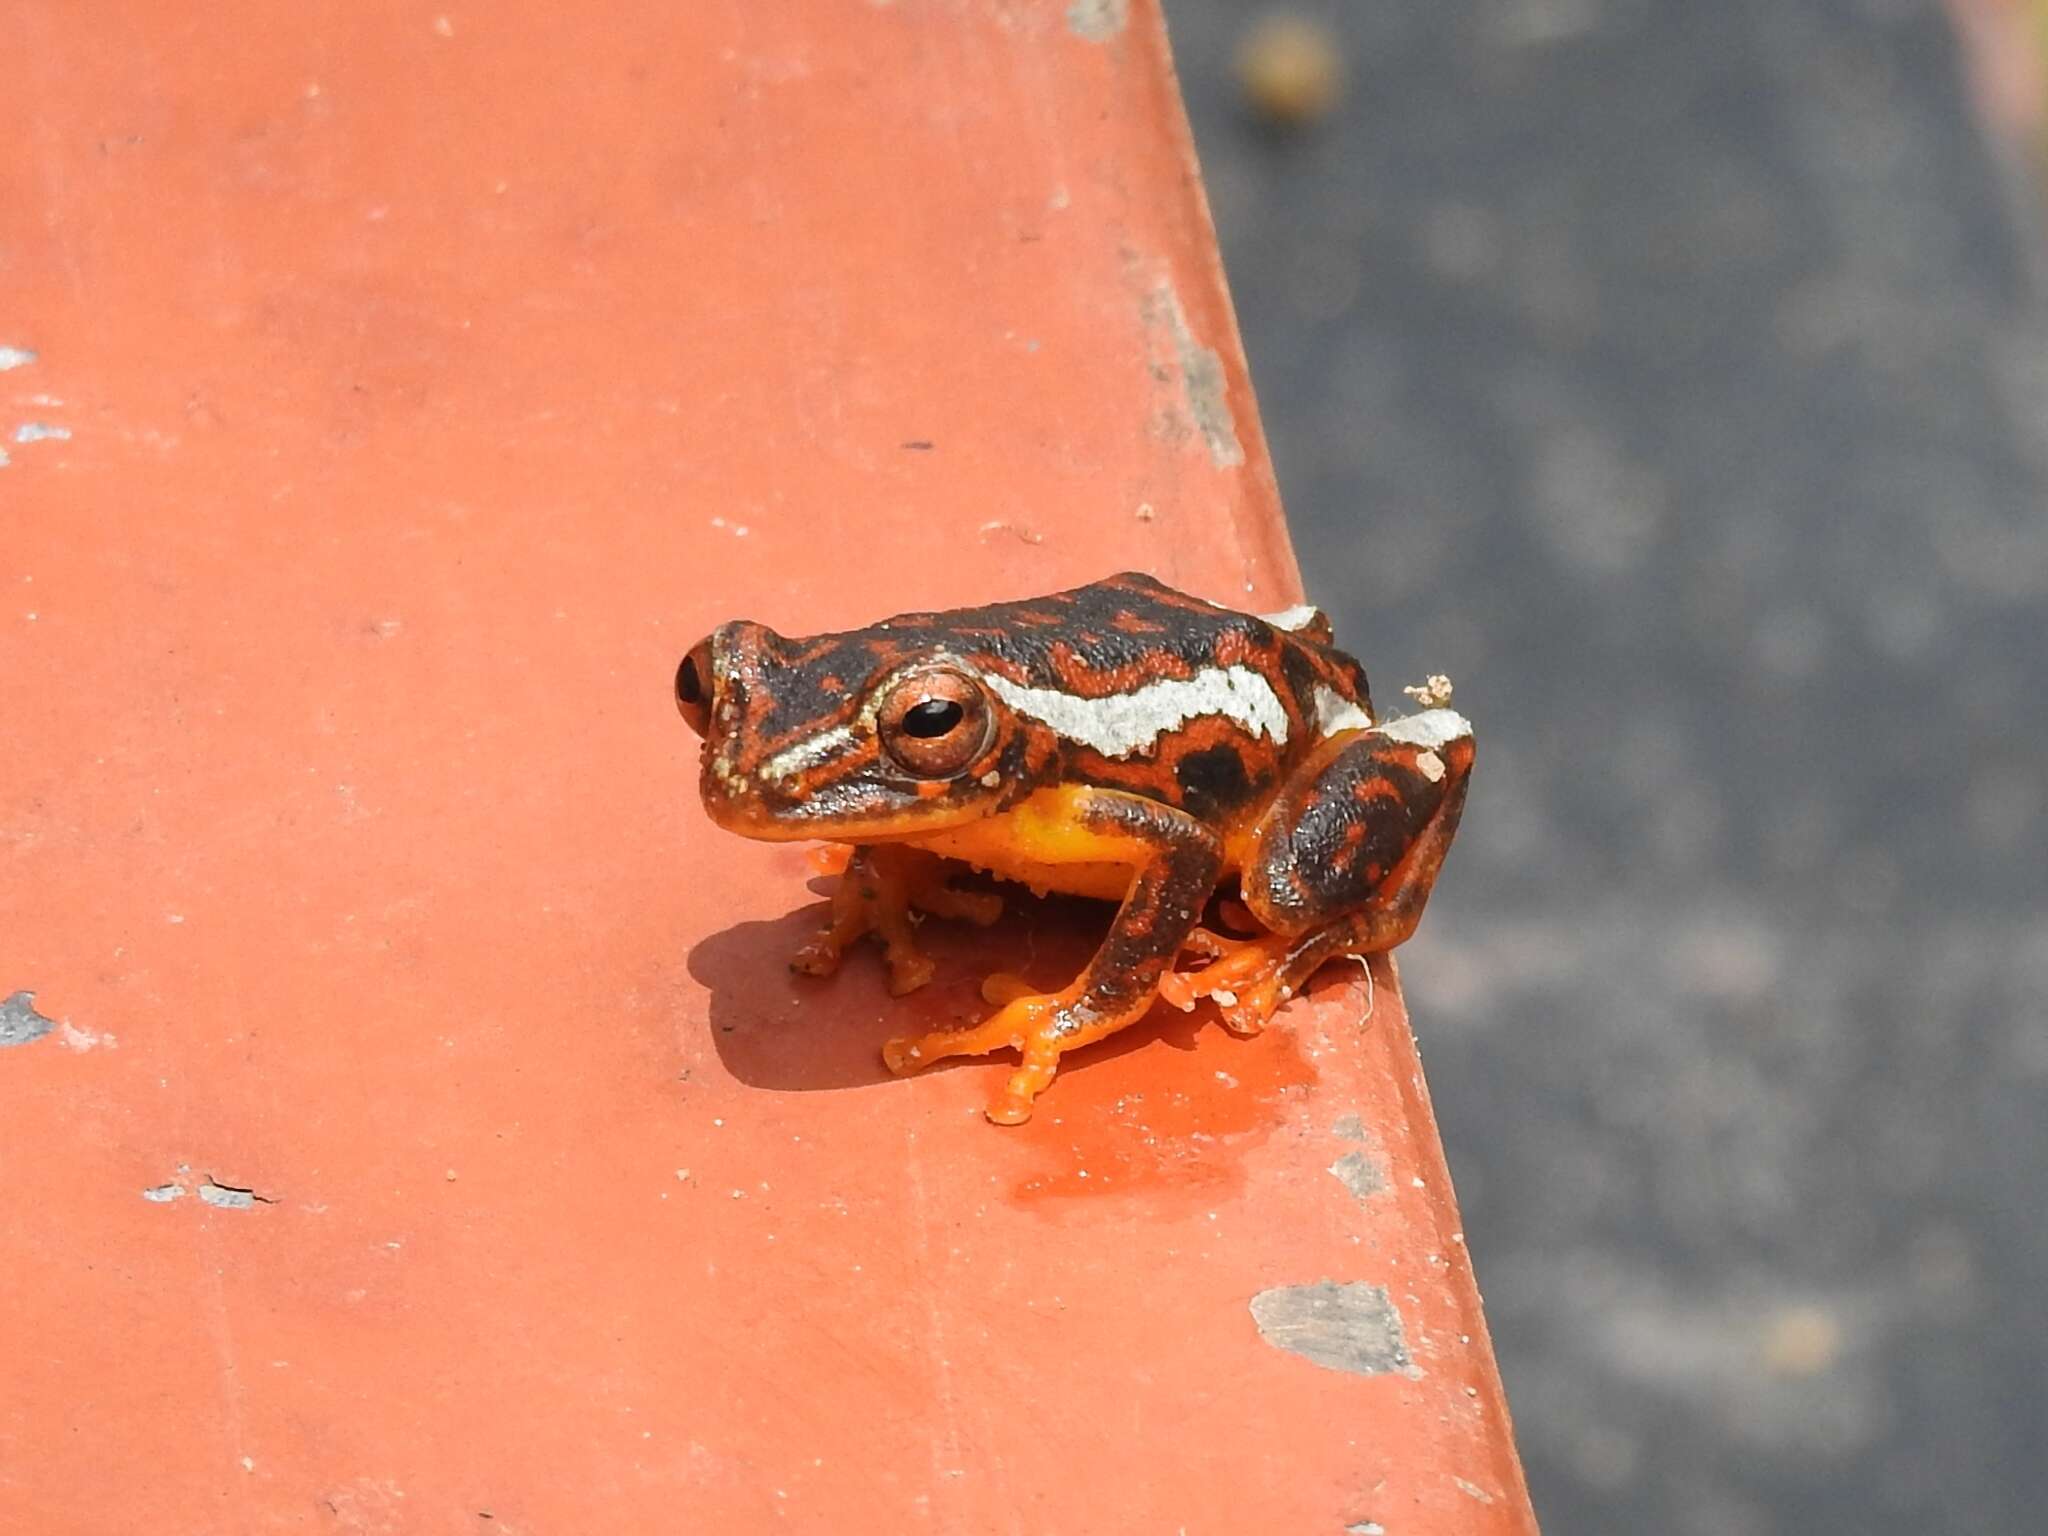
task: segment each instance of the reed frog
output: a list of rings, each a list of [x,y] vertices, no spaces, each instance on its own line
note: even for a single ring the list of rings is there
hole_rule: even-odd
[[[1420,712],[1386,721],[1375,715],[1361,665],[1334,646],[1327,618],[1307,606],[1265,617],[1227,610],[1133,572],[1069,591],[973,609],[905,614],[851,632],[790,639],[750,620],[725,623],[691,650],[675,674],[675,702],[701,741],[701,797],[716,824],[750,838],[845,843],[854,849],[822,930],[793,957],[797,971],[826,975],[862,936],[879,937],[895,994],[920,988],[933,973],[915,940],[914,913],[993,922],[1001,896],[950,884],[962,865],[1033,888],[1119,902],[1102,947],[1068,986],[1049,994],[1001,973],[982,985],[993,1012],[975,1027],[890,1040],[883,1059],[899,1075],[948,1057],[1015,1049],[1023,1058],[987,1111],[999,1124],[1025,1121],[1065,1053],[1132,1024],[1161,996],[1182,1009],[1210,997],[1233,1032],[1254,1034],[1326,959],[1391,949],[1413,933],[1461,815],[1475,751],[1471,729],[1434,679]],[[1257,932],[1237,938],[1202,920],[1219,887],[1256,921]]]

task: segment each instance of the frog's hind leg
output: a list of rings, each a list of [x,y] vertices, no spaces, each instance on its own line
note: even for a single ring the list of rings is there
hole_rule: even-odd
[[[1241,875],[1245,905],[1269,931],[1249,940],[1228,940],[1203,931],[1188,947],[1211,958],[1209,966],[1168,978],[1161,993],[1182,1008],[1210,996],[1233,1032],[1252,1034],[1330,958],[1388,951],[1413,934],[1462,814],[1474,752],[1469,724],[1449,710],[1434,710],[1331,741],[1263,817]]]
[[[997,975],[984,984],[984,995],[997,1011],[978,1026],[891,1040],[884,1047],[884,1061],[893,1074],[913,1072],[944,1058],[1016,1048],[1023,1059],[986,1112],[994,1122],[1013,1125],[1029,1118],[1035,1098],[1053,1081],[1061,1055],[1112,1034],[1144,1016],[1218,877],[1222,862],[1221,842],[1205,824],[1177,809],[1123,792],[1077,786],[1043,792],[1017,811],[1013,835],[1023,849],[1051,864],[1119,864],[1130,871],[1130,884],[1104,943],[1080,974],[1059,992],[1039,993],[1017,978]]]
[[[846,948],[871,932],[883,942],[892,995],[903,995],[926,985],[935,967],[914,941],[913,913],[964,919],[986,927],[1001,914],[1002,900],[996,893],[953,890],[947,882],[954,867],[934,854],[918,849],[885,844],[857,848],[834,892],[827,924],[791,958],[792,969],[818,977],[835,972]]]

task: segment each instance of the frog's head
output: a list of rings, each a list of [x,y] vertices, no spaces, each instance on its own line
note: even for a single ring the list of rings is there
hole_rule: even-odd
[[[700,794],[712,819],[730,831],[766,840],[868,841],[930,833],[989,814],[1004,804],[1023,745],[1014,720],[971,661],[914,633],[891,634],[886,626],[851,634],[788,640],[756,622],[736,621],[723,625],[691,650],[677,669],[674,695],[683,718],[703,739]]]

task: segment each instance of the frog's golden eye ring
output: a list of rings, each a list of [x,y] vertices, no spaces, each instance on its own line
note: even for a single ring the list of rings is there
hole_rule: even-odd
[[[882,747],[895,764],[918,778],[941,779],[958,776],[986,750],[995,723],[988,695],[978,680],[952,668],[933,668],[898,680],[885,695],[876,716]]]
[[[678,709],[686,723],[700,736],[707,735],[712,692],[712,667],[711,642],[708,637],[693,648],[679,665],[675,679],[675,697]]]

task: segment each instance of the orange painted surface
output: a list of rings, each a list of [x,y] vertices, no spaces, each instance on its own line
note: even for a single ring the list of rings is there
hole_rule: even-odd
[[[0,996],[33,990],[0,1054],[0,1532],[12,1533],[851,1531],[1523,1532],[1532,1529],[1427,1098],[1395,991],[1332,976],[1258,1041],[1231,1040],[1208,1014],[1166,1016],[1070,1063],[1028,1127],[1005,1132],[981,1118],[996,1063],[888,1081],[880,1039],[965,1010],[991,965],[1064,981],[1101,915],[1059,907],[944,940],[939,983],[893,1002],[870,955],[821,985],[782,966],[816,913],[809,856],[718,834],[694,803],[694,745],[668,698],[676,658],[717,619],[744,613],[793,632],[1049,589],[1131,565],[1223,600],[1279,607],[1298,589],[1153,5],[740,3],[222,5],[5,3],[0,175],[0,687]],[[1253,1296],[1323,1281],[1385,1288],[1412,1365],[1366,1374],[1319,1365],[1261,1336]],[[1331,1338],[1370,1353],[1390,1336],[1355,1321]]]

